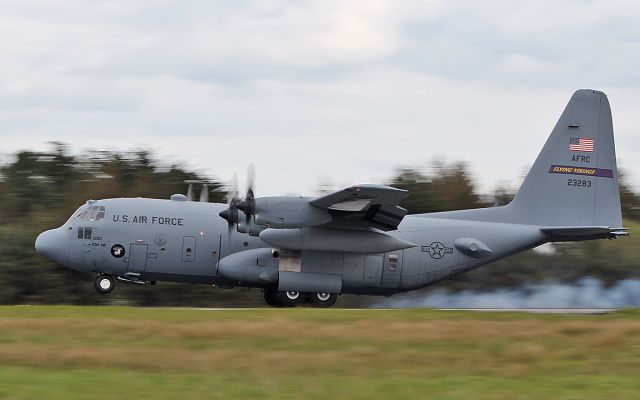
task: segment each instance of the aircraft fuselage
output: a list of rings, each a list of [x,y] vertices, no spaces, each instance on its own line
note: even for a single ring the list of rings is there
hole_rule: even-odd
[[[278,279],[257,279],[250,273],[222,274],[219,270],[220,261],[233,254],[247,252],[248,258],[237,269],[255,268],[257,272],[268,265],[260,265],[260,256],[280,258],[280,263],[275,268],[275,273],[288,270],[282,261],[286,255],[260,239],[228,229],[227,222],[217,215],[228,206],[223,204],[136,198],[129,198],[90,201],[82,207],[61,227],[43,234],[52,237],[55,230],[56,243],[44,246],[40,243],[40,252],[62,265],[84,272],[95,272],[138,281],[164,281],[205,283],[225,287],[257,287],[278,289]],[[537,226],[479,222],[451,219],[441,213],[430,219],[429,214],[407,216],[396,230],[387,234],[415,244],[415,247],[378,254],[361,254],[355,246],[353,252],[303,250],[296,254],[298,273],[334,275],[340,293],[389,295],[422,287],[544,242],[545,236]],[[255,253],[256,249],[266,249],[261,253]]]

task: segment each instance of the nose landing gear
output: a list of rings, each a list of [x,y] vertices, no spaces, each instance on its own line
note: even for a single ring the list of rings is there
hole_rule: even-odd
[[[94,283],[94,287],[97,293],[102,294],[107,294],[112,291],[115,285],[115,281],[113,277],[105,274],[101,274],[95,279]]]

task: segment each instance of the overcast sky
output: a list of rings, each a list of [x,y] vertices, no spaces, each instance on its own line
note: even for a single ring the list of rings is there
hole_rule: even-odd
[[[0,126],[2,157],[24,149],[44,150],[52,139],[68,143],[75,154],[86,149],[124,150],[139,147],[150,149],[166,163],[179,161],[212,177],[227,179],[237,170],[241,181],[250,161],[257,166],[257,195],[288,194],[313,194],[322,182],[337,186],[388,180],[399,167],[428,167],[435,158],[468,162],[480,190],[487,192],[499,184],[516,185],[535,158],[572,93],[581,87],[606,91],[613,110],[619,165],[627,171],[635,188],[640,188],[640,137],[637,133],[640,92],[640,8],[637,1],[264,1],[28,1],[3,1],[0,17]]]

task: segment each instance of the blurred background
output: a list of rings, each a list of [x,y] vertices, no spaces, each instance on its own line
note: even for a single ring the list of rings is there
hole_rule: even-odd
[[[640,10],[637,0],[367,0],[125,0],[2,0],[0,14],[0,399],[299,399],[636,399],[640,398],[640,310],[596,310],[545,313],[430,310],[423,308],[614,308],[640,306],[640,146],[638,103],[640,96]],[[260,291],[160,282],[155,286],[119,284],[107,297],[94,293],[93,278],[54,264],[34,253],[36,234],[64,223],[74,210],[89,199],[138,196],[168,199],[173,193],[186,193],[189,180],[209,182],[209,202],[223,201],[234,172],[238,173],[242,193],[248,164],[256,165],[256,195],[317,195],[360,183],[383,183],[411,191],[401,205],[414,213],[508,204],[574,91],[585,87],[607,93],[613,116],[624,223],[632,235],[621,239],[545,245],[426,288],[390,298],[342,295],[334,309],[292,308],[267,310]],[[409,307],[401,310],[349,309]],[[233,307],[225,311],[198,307]]]
[[[227,290],[201,285],[160,283],[156,286],[143,287],[123,284],[108,296],[97,296],[92,287],[93,278],[54,264],[35,254],[34,241],[38,233],[61,224],[87,199],[118,197],[137,197],[167,198],[174,193],[186,193],[188,180],[209,180],[209,202],[224,202],[226,191],[224,183],[175,164],[166,164],[144,149],[121,152],[90,151],[74,156],[63,143],[50,143],[50,151],[40,152],[24,151],[13,155],[0,169],[0,302],[6,304],[105,304],[151,306],[263,306],[263,300],[259,290],[236,289]],[[633,235],[619,240],[552,244],[514,256],[433,287],[388,299],[363,296],[341,296],[341,306],[404,307],[617,307],[640,306],[640,248],[637,237]],[[395,171],[387,184],[410,191],[410,196],[401,203],[411,214],[508,204],[515,193],[510,189],[501,187],[490,193],[478,192],[464,162],[445,163],[437,160],[427,169],[403,169]],[[639,196],[625,182],[624,173],[621,185],[621,199],[625,226],[635,231],[640,220]],[[327,188],[319,186],[316,193],[320,194]]]
[[[210,201],[223,201],[232,172],[242,173],[251,161],[257,166],[257,196],[288,194],[315,195],[358,183],[386,183],[412,192],[402,205],[413,213],[508,204],[574,90],[591,87],[608,93],[612,108],[619,166],[623,175],[621,190],[623,214],[632,236],[621,240],[550,245],[504,260],[429,289],[388,299],[342,296],[342,306],[533,307],[614,307],[640,305],[640,247],[633,233],[640,217],[640,137],[637,133],[637,103],[640,96],[640,9],[634,1],[617,0],[516,3],[504,0],[476,1],[239,1],[94,2],[75,0],[59,3],[3,1],[0,29],[0,59],[0,304],[70,303],[86,304],[262,306],[260,292],[162,283],[153,288],[122,285],[107,298],[94,295],[90,278],[62,268],[34,255],[33,243],[38,232],[62,224],[73,210],[90,198],[137,196],[163,198],[187,191],[186,179],[210,181]]]

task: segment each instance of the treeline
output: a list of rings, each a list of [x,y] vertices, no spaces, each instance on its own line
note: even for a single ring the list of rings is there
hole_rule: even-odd
[[[165,165],[144,150],[123,152],[91,151],[79,156],[72,156],[64,144],[53,142],[51,152],[20,152],[0,167],[0,304],[42,303],[168,305],[213,306],[262,305],[259,291],[245,289],[225,290],[199,285],[160,283],[155,288],[122,284],[108,296],[97,296],[92,289],[92,277],[56,265],[36,255],[33,247],[36,235],[44,230],[61,225],[81,203],[90,198],[129,197],[167,198],[174,193],[186,193],[188,180],[208,181],[209,185],[209,201],[223,202],[227,190],[221,183],[177,165]],[[463,275],[443,284],[453,289],[487,289],[545,281],[574,281],[586,276],[597,277],[607,283],[640,276],[640,247],[633,236],[616,242],[600,241],[554,245],[554,251],[545,253],[527,252]],[[415,169],[404,169],[397,172],[389,185],[410,190],[410,196],[400,204],[412,213],[432,212],[507,204],[515,194],[512,190],[501,188],[490,194],[478,194],[465,163],[435,163],[428,172]],[[639,196],[623,183],[621,189],[623,213],[628,227],[635,228],[640,220]],[[343,297],[341,304],[360,304],[368,298]]]

